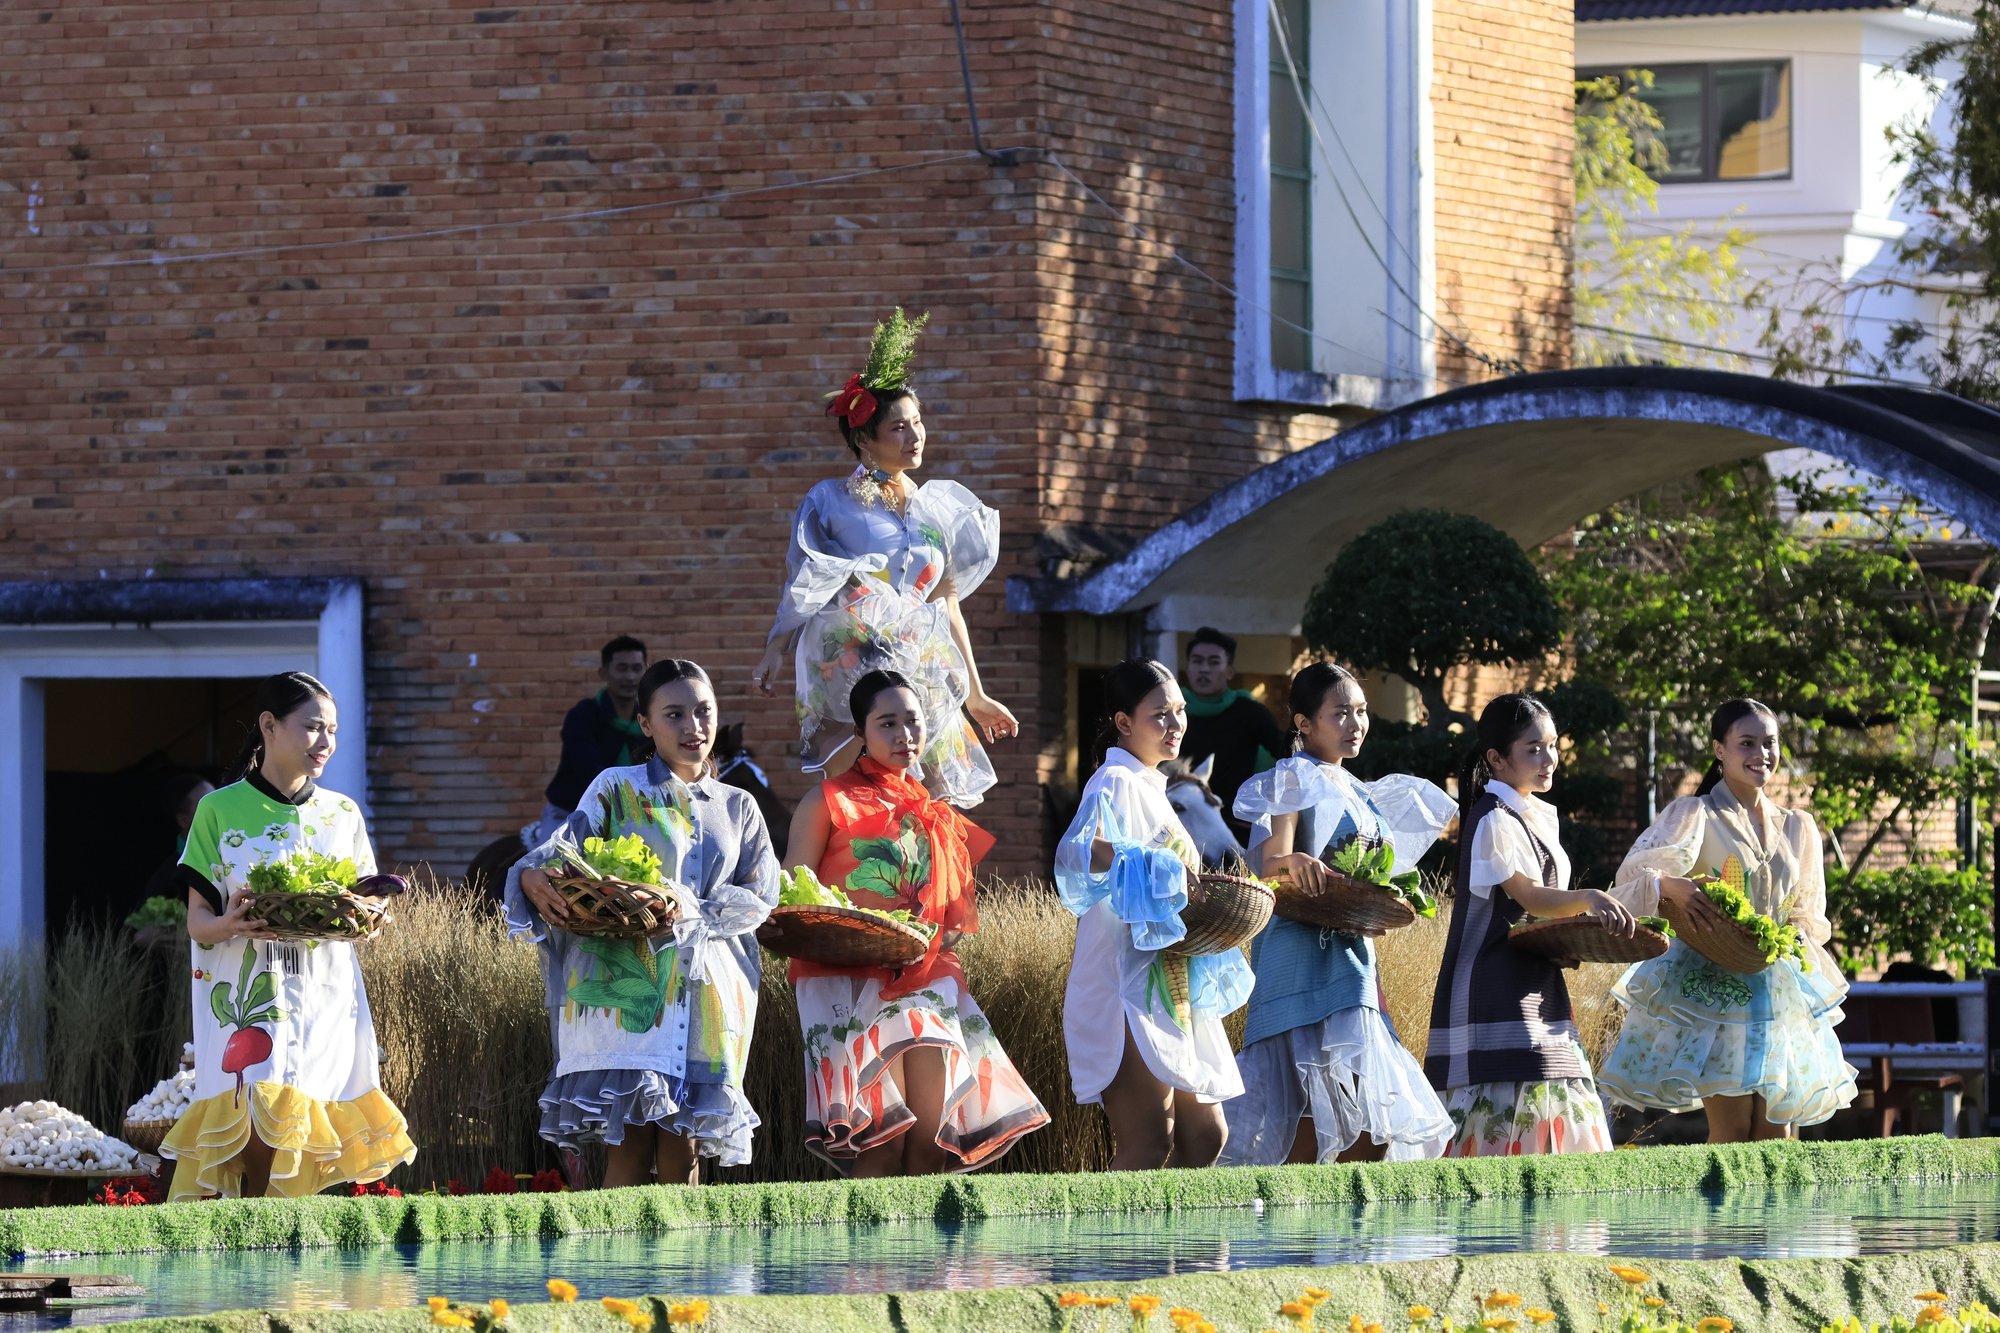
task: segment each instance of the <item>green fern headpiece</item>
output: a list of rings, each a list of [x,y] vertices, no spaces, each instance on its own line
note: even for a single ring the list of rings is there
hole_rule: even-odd
[[[905,389],[908,384],[908,367],[918,336],[929,321],[928,311],[913,321],[906,318],[901,307],[897,307],[889,319],[875,324],[866,368],[829,396],[827,415],[843,420],[851,430],[864,427],[877,410],[876,394]]]

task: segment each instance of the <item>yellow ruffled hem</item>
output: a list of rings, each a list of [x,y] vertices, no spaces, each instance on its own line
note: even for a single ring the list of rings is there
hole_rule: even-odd
[[[395,1166],[413,1161],[416,1152],[401,1111],[377,1088],[349,1101],[321,1101],[287,1085],[260,1081],[247,1087],[240,1103],[236,1092],[222,1093],[195,1103],[178,1119],[161,1146],[160,1156],[177,1161],[169,1197],[175,1201],[213,1196],[240,1197],[244,1181],[242,1155],[254,1125],[257,1136],[274,1150],[269,1195],[302,1198],[348,1182],[370,1183],[385,1177]]]

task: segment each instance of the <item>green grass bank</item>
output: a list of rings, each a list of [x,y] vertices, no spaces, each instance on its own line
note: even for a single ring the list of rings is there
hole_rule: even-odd
[[[556,1194],[232,1200],[129,1208],[88,1206],[0,1211],[0,1256],[377,1245],[794,1224],[858,1224],[926,1218],[949,1221],[1011,1216],[1160,1212],[1251,1206],[1523,1197],[1645,1191],[1681,1191],[2000,1177],[2000,1139],[1951,1140],[1930,1136],[1887,1140],[1640,1148],[1587,1156],[1155,1172],[937,1177],[909,1180],[662,1187]]]
[[[1331,1293],[1318,1313],[1321,1329],[1346,1329],[1351,1314],[1401,1333],[1410,1304],[1427,1305],[1462,1329],[1479,1327],[1476,1301],[1495,1287],[1522,1295],[1524,1306],[1554,1311],[1554,1322],[1520,1326],[1577,1332],[1615,1327],[1598,1303],[1618,1309],[1624,1287],[1601,1258],[1570,1255],[1514,1256],[1190,1275],[1145,1282],[1092,1284],[1085,1290],[1104,1296],[1157,1295],[1165,1306],[1197,1309],[1223,1333],[1251,1333],[1287,1325],[1277,1308],[1310,1284]],[[1641,1290],[1660,1295],[1686,1323],[1719,1315],[1741,1333],[1811,1333],[1853,1315],[1867,1324],[1918,1311],[1914,1293],[1935,1289],[1949,1295],[1955,1308],[1974,1300],[2000,1305],[2000,1245],[1973,1245],[1901,1255],[1853,1259],[1666,1261],[1643,1265],[1654,1280]],[[1060,1287],[1039,1287],[866,1296],[732,1297],[713,1299],[704,1333],[776,1333],[810,1329],[820,1333],[1011,1333],[1121,1331],[1134,1327],[1126,1309],[1065,1311],[1059,1307]],[[415,1333],[431,1327],[426,1310],[371,1312],[241,1312],[124,1324],[135,1333]],[[629,1333],[625,1324],[592,1302],[570,1306],[514,1306],[505,1327],[518,1333]],[[658,1333],[668,1333],[667,1297],[649,1299]],[[1164,1308],[1146,1328],[1169,1329]],[[477,1293],[441,1293],[457,1299],[476,1299]],[[606,1294],[633,1295],[585,1290],[585,1301]]]

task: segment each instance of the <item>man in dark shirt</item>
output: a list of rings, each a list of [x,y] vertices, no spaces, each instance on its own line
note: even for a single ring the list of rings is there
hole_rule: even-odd
[[[649,661],[644,643],[630,635],[620,635],[601,648],[598,675],[604,686],[594,695],[579,702],[567,714],[561,728],[561,755],[556,773],[545,790],[546,802],[540,826],[541,837],[546,839],[577,806],[591,781],[606,768],[641,762],[652,751],[636,716],[638,685]]]
[[[1223,804],[1229,826],[1247,846],[1250,826],[1234,817],[1233,806],[1238,789],[1250,776],[1270,768],[1291,750],[1271,712],[1247,692],[1229,689],[1237,643],[1233,637],[1210,627],[1202,627],[1192,636],[1185,663],[1187,726],[1181,753],[1184,760],[1196,766],[1211,755],[1215,758],[1209,786]]]

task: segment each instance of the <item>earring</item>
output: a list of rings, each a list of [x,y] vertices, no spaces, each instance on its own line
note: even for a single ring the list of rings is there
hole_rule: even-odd
[[[876,465],[864,454],[862,462],[865,473],[869,479],[879,486],[886,483],[890,480],[890,474]]]

